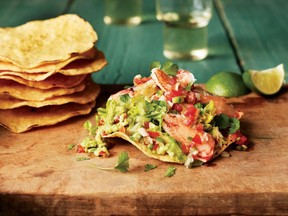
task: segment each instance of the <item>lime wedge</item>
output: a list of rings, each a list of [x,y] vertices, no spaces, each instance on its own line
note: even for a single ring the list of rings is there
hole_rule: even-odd
[[[264,70],[259,71],[257,70],[250,70],[243,73],[242,77],[245,84],[249,89],[253,91],[257,91],[265,95],[271,95],[275,94],[280,91],[281,87],[283,86],[285,73],[284,69],[283,64],[278,65],[278,66]]]
[[[246,70],[248,71],[244,71],[243,75],[242,73],[242,78],[244,83],[248,89],[251,89],[249,90],[256,92],[254,91],[258,91],[257,90],[254,85],[251,77],[251,70]]]
[[[241,75],[231,72],[219,72],[210,78],[206,83],[206,87],[207,91],[213,94],[218,96],[229,97],[237,97],[248,93],[249,91],[244,83]]]

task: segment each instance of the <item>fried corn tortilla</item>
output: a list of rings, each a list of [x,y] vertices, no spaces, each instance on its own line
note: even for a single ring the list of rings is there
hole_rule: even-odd
[[[25,71],[25,73],[36,73],[51,72],[53,73],[59,71],[59,70],[67,65],[72,62],[79,59],[91,59],[95,57],[98,51],[96,51],[98,50],[94,47],[89,50],[83,53],[75,54],[69,58],[63,61],[50,63],[46,63],[36,67],[32,68],[25,68],[17,66],[10,62],[8,62],[0,61],[0,71],[6,71],[21,72],[21,73]]]
[[[31,91],[29,98],[30,97],[35,100],[23,100],[15,98],[10,97],[6,95],[0,95],[0,109],[12,109],[23,106],[28,106],[37,108],[45,106],[54,105],[60,105],[68,103],[72,103],[85,104],[90,102],[95,101],[100,92],[100,86],[90,81],[87,85],[85,89],[83,91],[65,95],[57,96],[48,98],[44,98],[44,94],[42,97],[40,93],[40,96],[43,100],[39,101],[39,97],[38,99],[37,97],[39,94],[35,93],[34,98]],[[24,95],[20,95],[24,97],[26,96]]]
[[[38,101],[40,102],[48,99],[51,98],[64,95],[68,95],[73,93],[80,92],[84,90],[86,86],[86,81],[84,81],[78,85],[74,87],[68,88],[57,88],[59,87],[49,89],[49,90],[35,88],[20,84],[16,82],[9,80],[0,80],[0,103],[2,104],[6,104],[9,108],[8,104],[22,100],[31,101]],[[0,106],[0,110],[1,108],[3,106]]]
[[[170,65],[167,70],[167,63],[165,70],[157,67],[152,69],[151,76],[147,77],[136,76],[133,81],[134,86],[120,91],[115,94],[111,95],[108,99],[105,107],[98,108],[96,118],[96,126],[90,129],[91,136],[83,140],[81,144],[87,152],[93,152],[97,156],[109,156],[106,140],[115,137],[121,138],[129,142],[135,146],[147,156],[167,162],[181,163],[188,167],[192,167],[199,166],[217,157],[233,143],[241,146],[245,149],[247,138],[240,133],[240,119],[243,113],[235,109],[232,105],[227,103],[225,98],[211,95],[202,88],[194,84],[196,81],[193,74],[186,70],[179,69],[177,65]]]
[[[84,115],[90,113],[92,109],[95,105],[95,101],[85,104],[70,103],[62,105],[47,106],[40,108],[36,108],[25,106],[13,109],[4,110],[0,110],[0,125],[5,127],[12,132],[17,133],[21,133],[29,130],[36,127],[52,125],[63,121],[69,118],[80,115]]]
[[[95,57],[91,59],[83,59],[74,61],[58,71],[54,71],[38,73],[15,72],[13,71],[0,71],[0,79],[16,79],[15,76],[17,76],[30,81],[40,81],[44,80],[53,75],[57,73],[68,76],[73,76],[89,74],[93,72],[98,72],[102,69],[107,65],[107,61],[103,52],[99,51],[98,51]]]
[[[121,138],[129,142],[137,148],[147,156],[152,158],[160,160],[164,162],[170,162],[183,164],[185,162],[185,158],[173,158],[167,154],[165,155],[159,155],[152,152],[152,150],[148,149],[144,144],[140,142],[136,142],[131,139],[128,135],[122,132],[115,132],[113,133],[103,137],[108,138]]]
[[[91,73],[101,70],[107,63],[104,54],[95,47],[98,38],[97,34],[89,23],[75,14],[66,14],[52,19],[32,21],[17,27],[9,28],[0,28],[0,124],[7,128],[11,131],[17,133],[24,132],[32,128],[41,126],[52,125],[78,115],[88,114],[95,105],[96,99],[100,92],[100,87],[91,80]]]
[[[2,70],[4,71],[0,71],[0,79],[11,79],[16,81],[22,79],[29,81],[42,81],[55,74],[57,72],[50,71],[52,72],[46,72],[32,73],[20,72],[10,71]]]
[[[55,74],[50,76],[44,80],[40,81],[33,81],[27,80],[17,76],[9,75],[0,77],[0,83],[2,78],[3,81],[4,80],[9,80],[14,81],[20,84],[22,84],[29,87],[46,90],[48,89],[55,88],[67,88],[67,89],[75,87],[79,85],[84,82],[88,75],[84,74],[85,75],[67,76],[58,73]]]
[[[56,63],[64,61],[80,53],[83,53],[92,48],[95,44],[98,38],[96,33],[91,25],[85,20],[74,14],[65,14],[52,19],[32,21],[17,27],[9,28],[0,28],[0,61],[5,62],[9,62],[21,68],[28,69],[38,67],[45,64]]]
[[[113,133],[103,137],[108,138],[119,138],[123,139],[127,141],[133,145],[146,155],[146,156],[163,161],[164,162],[169,162],[182,164],[185,162],[185,158],[180,157],[176,157],[174,158],[168,155],[169,154],[162,155],[156,154],[151,150],[144,144],[140,142],[136,142],[131,139],[128,135],[122,132],[115,132]],[[218,156],[233,143],[236,141],[232,138],[228,138],[226,143],[222,143],[224,144],[222,146],[218,146],[215,149],[213,156],[213,158],[216,158]]]
[[[104,68],[107,64],[107,61],[103,52],[99,51],[98,51],[94,59],[82,59],[74,61],[69,64],[60,70],[59,69],[59,73],[60,73],[67,76],[71,76],[84,74],[88,74],[93,72],[97,72]]]

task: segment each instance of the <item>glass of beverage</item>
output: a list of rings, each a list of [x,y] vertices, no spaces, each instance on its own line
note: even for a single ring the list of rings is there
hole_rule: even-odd
[[[166,58],[171,59],[181,59],[200,60],[205,58],[208,54],[208,29],[207,27],[212,16],[212,0],[156,0],[156,16],[158,20],[164,22],[163,39],[164,42],[163,47],[163,53]]]
[[[107,24],[113,24],[132,25],[137,25],[141,23],[142,19],[141,20],[142,12],[142,0],[105,0],[104,4],[105,8],[104,23]]]

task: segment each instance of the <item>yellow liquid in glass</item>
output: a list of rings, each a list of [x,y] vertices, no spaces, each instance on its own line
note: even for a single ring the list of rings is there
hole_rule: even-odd
[[[105,11],[104,22],[107,24],[114,24],[133,25],[137,25],[141,23],[142,4],[142,0],[105,0]]]
[[[207,56],[208,52],[208,29],[207,27],[210,17],[204,17],[206,16],[198,17],[194,17],[190,15],[183,15],[172,13],[168,13],[161,17],[165,24],[164,29],[164,52],[163,50],[164,56],[170,59],[186,59],[199,60],[203,59]]]

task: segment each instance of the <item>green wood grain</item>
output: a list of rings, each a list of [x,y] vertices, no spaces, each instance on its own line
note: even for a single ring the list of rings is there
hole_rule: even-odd
[[[68,4],[68,0],[0,0],[0,27],[11,27],[23,24],[28,21],[41,19],[46,19],[57,16],[65,11]]]
[[[156,60],[162,62],[166,61],[162,53],[162,30],[163,24],[159,22],[155,19],[155,12],[153,7],[154,1],[144,1],[144,6],[145,10],[144,17],[144,22],[140,26],[134,27],[107,25],[103,24],[103,0],[75,0],[68,13],[75,13],[81,16],[90,22],[98,33],[99,39],[96,46],[104,52],[108,61],[108,65],[101,71],[93,75],[94,80],[99,83],[108,84],[128,84],[132,82],[132,78],[138,74],[145,76],[150,75],[149,67],[150,63]],[[232,51],[217,13],[214,13],[213,18],[209,26],[209,33],[210,53],[207,59],[198,62],[184,61],[175,61],[181,67],[189,70],[193,72],[198,82],[204,82],[217,72],[225,70],[239,72],[239,69]]]
[[[260,70],[272,67],[284,62],[284,66],[288,67],[288,54],[287,50],[288,46],[288,14],[287,16],[288,8],[288,0],[252,0],[248,1],[238,0],[222,0],[221,2],[225,13],[223,18],[228,22],[229,26],[228,25],[229,30],[233,36],[236,43],[236,47],[243,70],[252,69]]]

